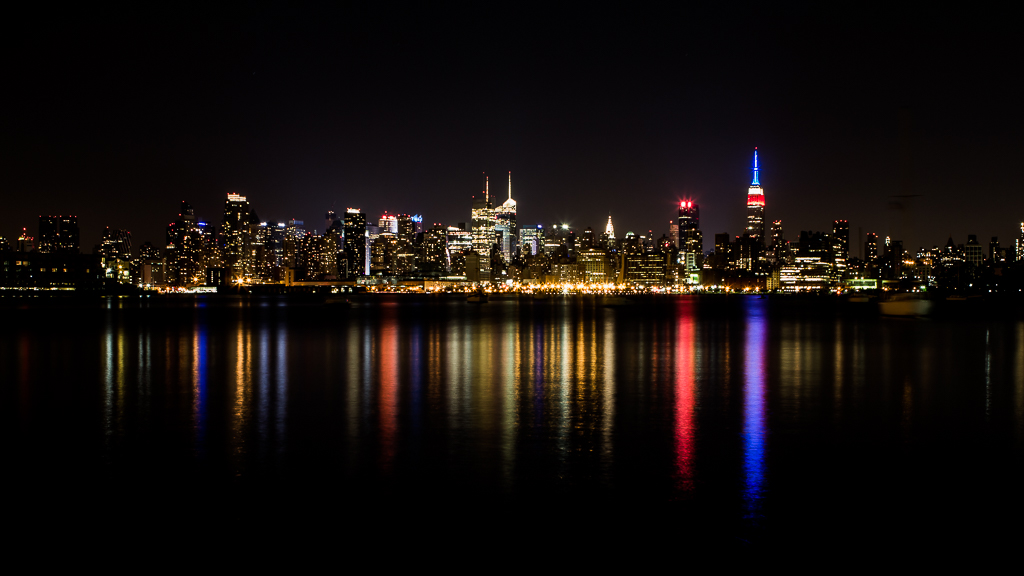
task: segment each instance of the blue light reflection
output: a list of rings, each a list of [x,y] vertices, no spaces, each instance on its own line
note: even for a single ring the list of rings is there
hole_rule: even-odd
[[[748,297],[746,301],[746,313],[747,319],[745,353],[744,419],[743,425],[744,463],[745,484],[744,491],[744,504],[747,518],[760,516],[760,506],[764,487],[765,465],[765,373],[765,351],[767,326],[764,300],[754,297]]]

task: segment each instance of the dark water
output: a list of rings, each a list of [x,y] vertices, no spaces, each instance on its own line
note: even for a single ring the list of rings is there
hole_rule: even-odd
[[[311,515],[325,509],[414,515],[421,510],[501,510],[506,516],[564,513],[570,518],[628,519],[744,545],[837,534],[897,539],[923,531],[946,535],[998,531],[999,519],[1021,511],[1024,456],[1024,322],[962,318],[926,320],[880,319],[871,308],[831,301],[744,297],[654,298],[632,306],[606,307],[594,298],[499,300],[477,306],[456,298],[395,297],[361,299],[350,309],[273,299],[109,300],[0,308],[3,421],[7,430],[6,474],[23,498],[71,507],[99,499],[106,506],[213,504],[239,496],[247,509]]]

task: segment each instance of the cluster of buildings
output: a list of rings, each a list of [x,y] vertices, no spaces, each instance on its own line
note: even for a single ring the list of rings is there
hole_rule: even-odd
[[[758,158],[755,148],[752,180],[747,190],[745,226],[742,235],[714,234],[714,249],[705,252],[698,203],[682,200],[664,235],[616,235],[611,216],[600,233],[589,227],[580,231],[562,223],[519,226],[509,173],[507,197],[492,194],[485,174],[480,193],[472,198],[469,223],[425,225],[422,215],[386,213],[372,221],[358,208],[326,213],[322,231],[308,229],[302,220],[261,221],[245,196],[228,193],[219,224],[200,220],[191,205],[183,201],[161,247],[145,242],[135,251],[129,231],[105,228],[91,254],[82,254],[76,216],[39,216],[38,241],[24,229],[15,242],[0,236],[1,287],[27,289],[151,289],[184,290],[255,286],[365,286],[440,289],[481,285],[575,289],[828,291],[897,288],[989,291],[1007,286],[1003,278],[1015,278],[1015,264],[1024,254],[1024,222],[1014,247],[1002,247],[994,237],[985,249],[972,234],[963,245],[950,240],[942,247],[907,251],[900,240],[869,233],[859,240],[860,256],[851,257],[850,227],[846,220],[834,220],[830,231],[801,231],[794,240],[786,240],[781,220],[765,219],[766,195],[760,184]]]

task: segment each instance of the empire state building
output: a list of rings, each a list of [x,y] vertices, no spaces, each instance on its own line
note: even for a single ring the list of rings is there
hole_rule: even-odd
[[[753,177],[750,187],[748,188],[747,203],[747,212],[745,233],[751,238],[763,245],[765,241],[764,233],[765,211],[765,199],[764,192],[759,183],[757,149],[755,146],[754,156]]]

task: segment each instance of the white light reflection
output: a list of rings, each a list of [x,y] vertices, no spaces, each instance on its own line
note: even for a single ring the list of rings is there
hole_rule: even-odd
[[[603,464],[608,478],[611,478],[611,467],[613,463],[613,439],[616,408],[616,393],[614,383],[616,357],[615,352],[615,333],[614,314],[606,309],[604,313],[604,330],[603,347],[599,357],[603,359],[602,366],[603,377],[602,392],[603,407],[601,411],[602,441],[603,439],[602,454]]]

